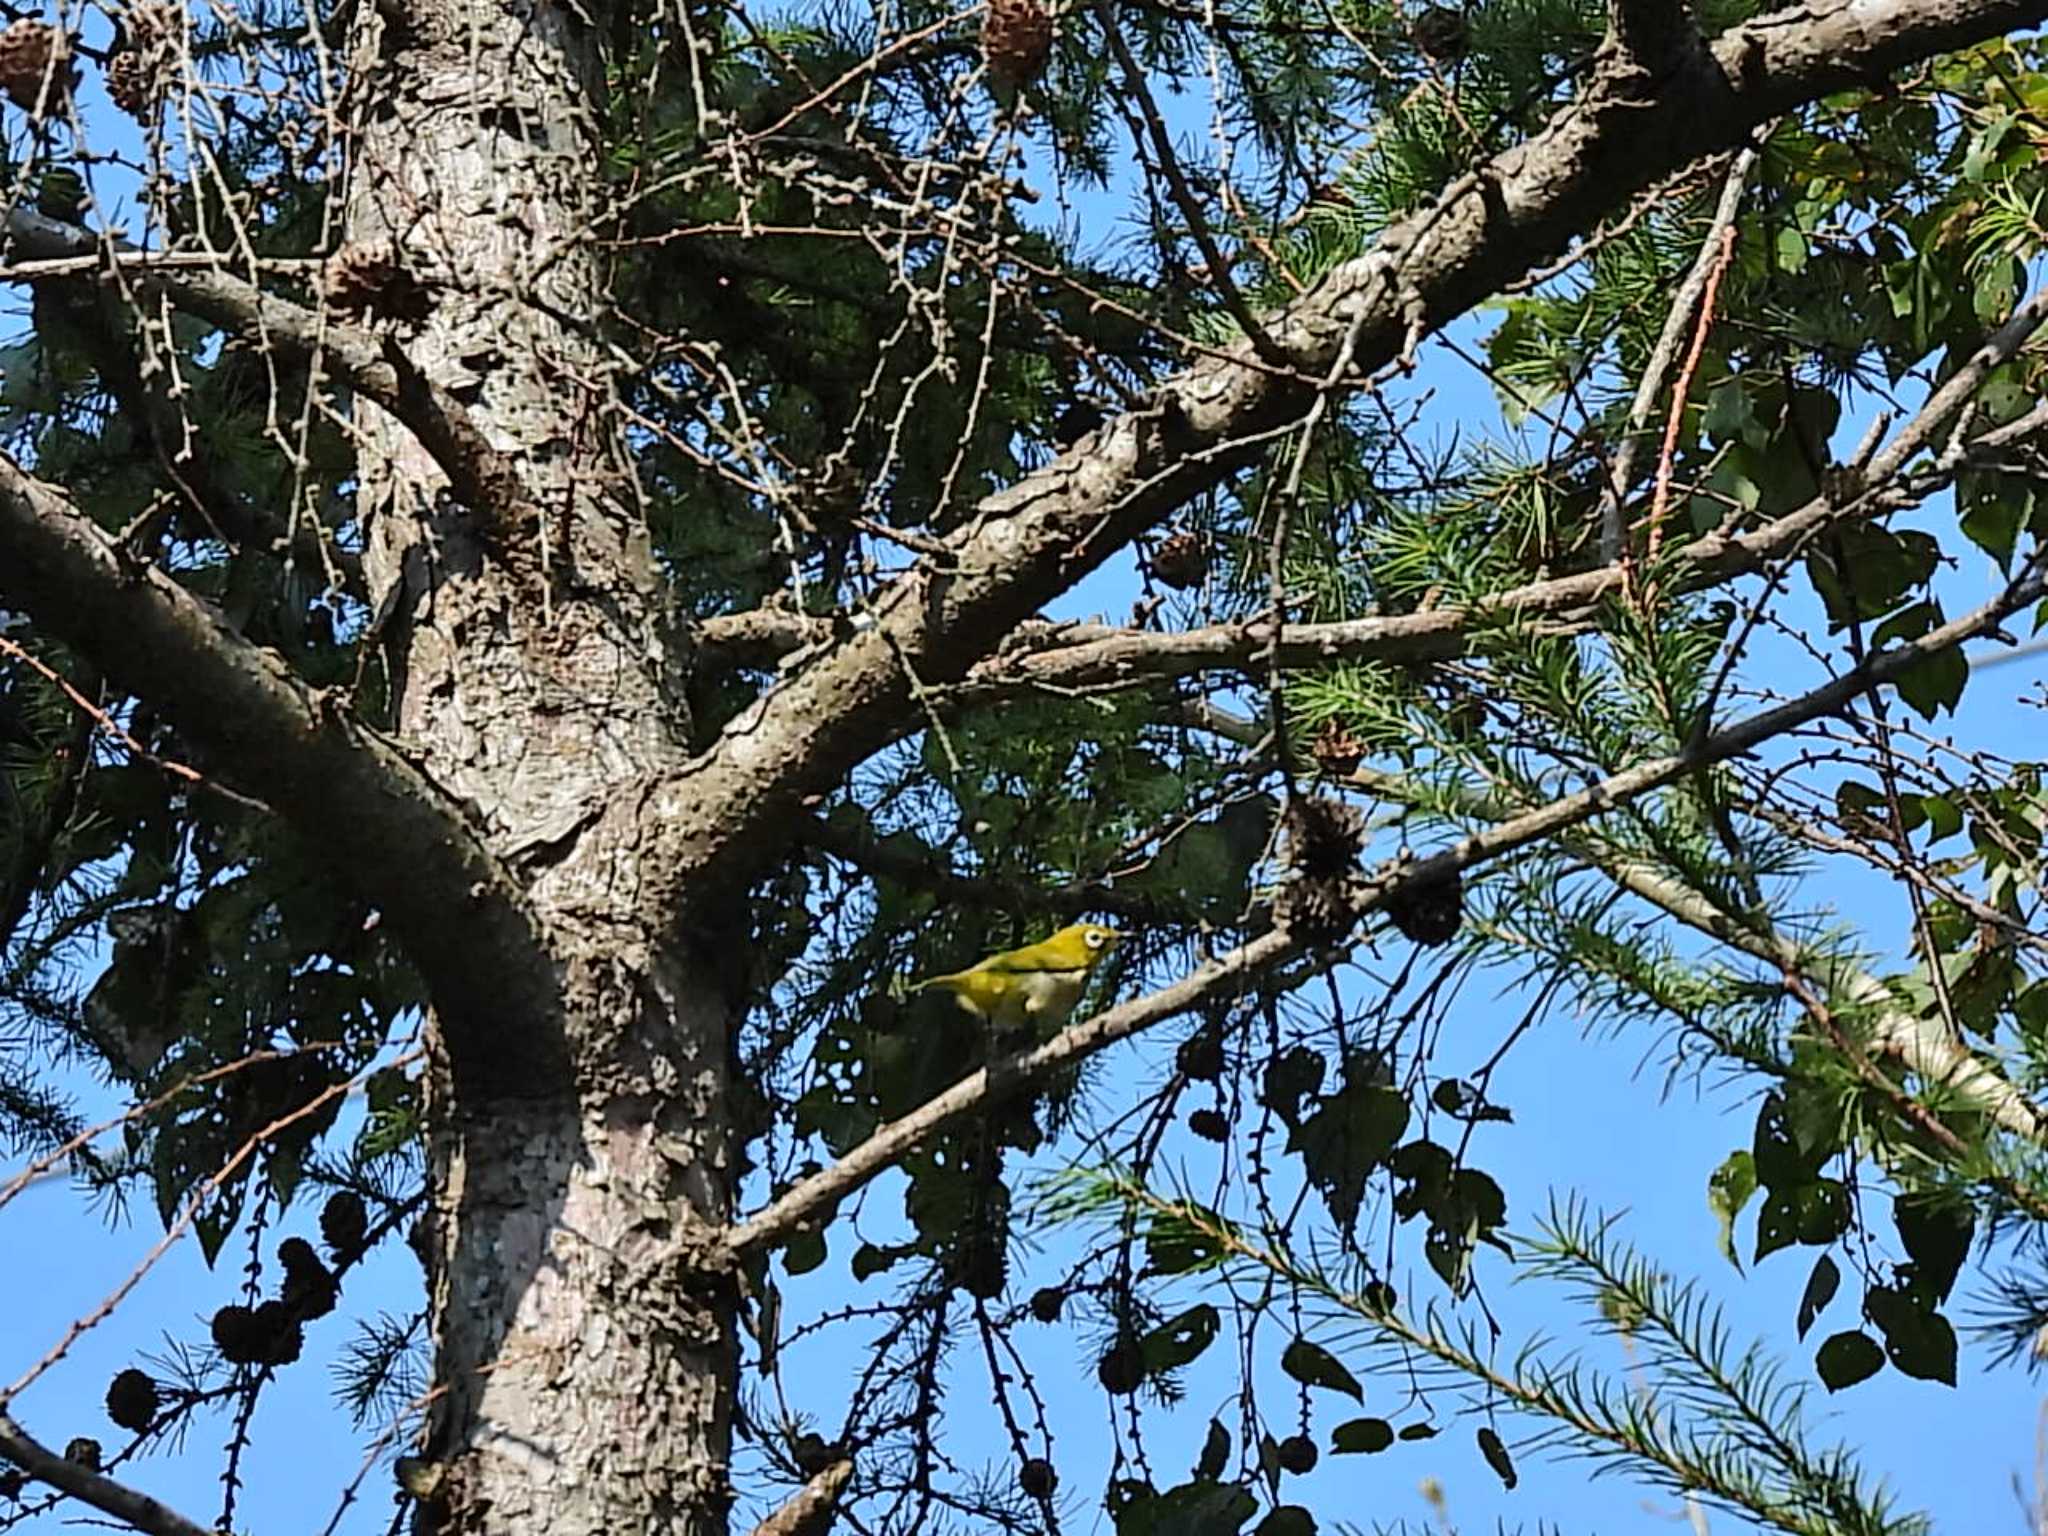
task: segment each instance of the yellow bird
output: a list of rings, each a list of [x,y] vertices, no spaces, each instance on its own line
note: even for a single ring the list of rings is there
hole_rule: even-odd
[[[1116,947],[1121,934],[1095,922],[1068,926],[1039,943],[992,956],[963,971],[926,978],[912,985],[912,993],[932,987],[950,992],[963,1010],[990,1023],[998,1033],[1034,1031],[1042,1022],[1056,1027],[1067,1019],[1082,996],[1093,967]]]

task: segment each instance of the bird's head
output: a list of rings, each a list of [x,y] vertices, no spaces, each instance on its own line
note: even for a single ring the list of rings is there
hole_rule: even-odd
[[[1044,942],[1054,961],[1050,968],[1069,970],[1090,969],[1114,949],[1122,936],[1117,931],[1098,923],[1077,923],[1063,929]]]

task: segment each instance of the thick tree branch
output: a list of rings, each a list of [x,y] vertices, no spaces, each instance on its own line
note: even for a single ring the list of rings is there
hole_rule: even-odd
[[[696,658],[699,668],[720,672],[745,669],[769,670],[783,659],[811,645],[821,645],[833,638],[834,626],[828,618],[800,613],[787,608],[765,606],[727,615],[719,615],[700,621],[695,630]]]
[[[1861,485],[1849,494],[1823,495],[1756,530],[1708,533],[1675,551],[1676,573],[1661,585],[1669,592],[1697,591],[1795,556],[1831,523],[1901,511],[1951,483],[1960,460],[1901,483],[1906,466],[1933,443],[1995,370],[2015,357],[2048,320],[2048,287],[2032,295],[1946,379],[1861,473]],[[984,664],[944,700],[948,707],[974,705],[1033,688],[1079,689],[1104,688],[1219,669],[1249,671],[1263,662],[1271,643],[1270,623],[1252,622],[1165,633],[1096,626],[1047,627],[1044,649],[1022,645]],[[1580,628],[1595,605],[1624,591],[1626,568],[1619,560],[1588,571],[1532,582],[1475,605],[1282,628],[1280,658],[1289,667],[1323,666],[1341,660],[1434,661],[1464,655],[1474,631],[1490,626]],[[1977,451],[2004,448],[2041,430],[2048,419],[2040,409],[1985,433],[1969,446]]]
[[[570,1081],[550,1000],[558,994],[520,889],[455,806],[386,740],[348,720],[339,707],[293,675],[281,658],[236,636],[215,611],[156,568],[125,560],[101,531],[57,491],[0,457],[0,599],[99,664],[114,683],[175,713],[182,732],[226,778],[270,803],[393,923],[430,985],[444,1030],[473,1046],[454,1057],[499,1084],[528,1093]]]
[[[1911,667],[1995,629],[2015,611],[2041,599],[2048,586],[2048,552],[2044,552],[1994,601],[1913,641],[1868,654],[1862,663],[1806,694],[1703,737],[1678,753],[1650,760],[1607,777],[1594,785],[1466,837],[1447,850],[1420,860],[1394,861],[1358,879],[1354,913],[1363,917],[1404,887],[1440,879],[1554,837],[1712,764],[1742,754],[1809,721],[1837,712]],[[797,1184],[765,1209],[731,1229],[728,1245],[739,1258],[781,1239],[798,1223],[856,1191],[948,1124],[992,1101],[1143,1030],[1306,951],[1306,946],[1281,927],[1206,963],[1175,983],[1066,1027],[1054,1038],[975,1072],[906,1116],[882,1128],[831,1166]]]
[[[1833,990],[1864,1012],[1872,1048],[1897,1059],[1929,1085],[1946,1091],[1971,1108],[1989,1115],[2000,1127],[2037,1145],[2048,1146],[2048,1122],[2007,1079],[1983,1063],[1936,1020],[1923,1019],[1902,1008],[1882,981],[1859,969],[1831,962],[1822,970]],[[1688,925],[1769,965],[1783,975],[1796,978],[1814,974],[1814,956],[1783,935],[1760,914],[1734,919],[1693,891],[1641,863],[1613,859],[1611,852],[1596,861],[1612,880]]]
[[[831,1526],[840,1496],[851,1479],[854,1468],[852,1460],[841,1458],[825,1466],[776,1511],[755,1526],[751,1536],[822,1536]]]
[[[1685,0],[1609,0],[1610,34],[1615,44],[1652,82],[1680,65],[1686,53],[1699,49],[1701,40]]]
[[[187,1518],[152,1497],[62,1457],[35,1440],[9,1415],[0,1411],[0,1456],[33,1478],[71,1496],[134,1529],[156,1536],[217,1536],[213,1529]]]
[[[765,1209],[730,1229],[728,1245],[736,1259],[779,1242],[800,1222],[853,1193],[953,1121],[1048,1074],[1195,1006],[1203,999],[1303,953],[1305,947],[1284,930],[1274,930],[1200,966],[1175,983],[1066,1027],[1054,1038],[974,1072],[906,1116],[883,1127],[828,1168],[798,1183]]]
[[[2048,0],[1838,0],[1754,19],[1686,58],[1645,97],[1639,71],[1615,49],[1605,50],[1582,95],[1537,136],[1462,178],[1430,207],[1392,227],[1368,255],[1340,266],[1264,328],[1301,370],[1291,378],[1261,366],[1248,341],[1186,369],[1155,392],[1150,405],[1097,431],[1086,454],[1070,454],[987,499],[952,542],[954,558],[944,570],[924,561],[877,598],[873,625],[838,642],[735,719],[712,750],[616,814],[621,841],[649,835],[667,844],[655,861],[672,873],[661,899],[670,904],[745,876],[789,835],[800,798],[838,782],[855,763],[919,725],[934,686],[958,681],[1018,625],[1140,532],[1250,459],[1312,406],[1319,376],[1349,347],[1356,384],[1403,357],[1415,342],[1559,250],[1616,204],[1678,167],[1735,146],[1758,125],[1822,94],[2043,19]]]

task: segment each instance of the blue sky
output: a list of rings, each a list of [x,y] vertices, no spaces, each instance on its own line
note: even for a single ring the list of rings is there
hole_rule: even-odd
[[[1509,1055],[1495,1082],[1516,1123],[1486,1130],[1475,1155],[1505,1186],[1512,1226],[1525,1230],[1553,1193],[1572,1190],[1620,1220],[1620,1233],[1678,1275],[1699,1277],[1724,1304],[1734,1338],[1756,1337],[1805,1372],[1813,1342],[1854,1321],[1851,1285],[1801,1346],[1791,1323],[1812,1255],[1793,1248],[1741,1277],[1720,1257],[1705,1197],[1709,1172],[1748,1138],[1755,1105],[1744,1087],[1682,1084],[1667,1094],[1658,1040],[1645,1034],[1589,1032],[1558,1014]],[[1990,1370],[1983,1350],[1966,1344],[1959,1389],[1911,1381],[1890,1370],[1835,1400],[1815,1386],[1810,1406],[1829,1435],[1859,1448],[1908,1506],[1927,1509],[1945,1533],[2026,1530],[2013,1482],[2031,1491],[2043,1404],[2038,1384],[2021,1369]],[[1287,1489],[1326,1522],[1419,1521],[1429,1513],[1417,1487],[1435,1478],[1461,1531],[1549,1520],[1568,1533],[1685,1531],[1677,1504],[1617,1480],[1589,1481],[1582,1467],[1520,1457],[1521,1486],[1504,1492],[1461,1427],[1375,1457],[1332,1458]],[[409,1313],[419,1302],[418,1270],[402,1246],[389,1245],[352,1283],[343,1313],[311,1327],[306,1361],[282,1374],[256,1419],[236,1525],[259,1533],[321,1532],[362,1463],[362,1444],[333,1405],[327,1366],[348,1335],[348,1316]],[[1,1210],[0,1381],[15,1379],[88,1306],[119,1283],[158,1235],[150,1212],[113,1227],[61,1181],[44,1181]],[[236,1291],[237,1246],[210,1272],[189,1241],[176,1248],[109,1322],[91,1331],[17,1405],[21,1420],[50,1444],[84,1433],[119,1443],[100,1406],[108,1378],[170,1337],[203,1340],[206,1316]],[[1046,1389],[1074,1532],[1103,1528],[1093,1504],[1108,1446],[1106,1410],[1080,1342],[1062,1329],[1039,1329],[1024,1341]],[[1505,1355],[1538,1330],[1618,1376],[1630,1365],[1618,1342],[1587,1330],[1583,1316],[1486,1257],[1480,1266],[1488,1300],[1506,1325]],[[2015,705],[2048,674],[2038,655],[1974,679],[1954,734],[1987,747],[2038,755],[2041,714]],[[227,1420],[200,1421],[181,1455],[153,1457],[131,1471],[131,1480],[202,1522],[215,1516]],[[1480,976],[1466,984],[1440,1058],[1452,1070],[1478,1065],[1525,1004]],[[1160,1423],[1152,1443],[1162,1484],[1183,1474],[1235,1375],[1206,1368],[1191,1374],[1189,1399]],[[1429,420],[1437,430],[1492,428],[1499,417],[1483,381],[1435,347],[1414,387],[1437,391]],[[1009,1459],[975,1362],[964,1352],[950,1403],[949,1449],[964,1463]],[[1812,893],[1894,953],[1902,942],[1904,903],[1879,881],[1823,874]],[[794,1404],[836,1422],[860,1335],[844,1332],[806,1355],[784,1382]],[[1106,1103],[1128,1098],[1155,1081],[1166,1052],[1156,1038],[1116,1051],[1094,1090]],[[1131,564],[1122,558],[1073,596],[1068,611],[1122,617],[1136,589]],[[796,1294],[810,1306],[877,1294],[844,1278],[850,1241],[839,1237],[826,1267]],[[390,1474],[377,1468],[337,1528],[349,1533],[382,1531],[390,1521]],[[1085,193],[1072,201],[1091,245],[1112,238],[1112,205]],[[1367,1377],[1367,1411],[1405,1420],[1399,1381]],[[1259,1377],[1263,1401],[1288,1432],[1293,1395],[1266,1363]],[[1948,579],[1952,612],[1989,581],[1969,556]],[[1311,1407],[1316,1438],[1360,1409],[1320,1392]],[[1020,1285],[1041,1284],[1064,1250],[1056,1237],[1041,1257],[1017,1265]],[[1207,1148],[1188,1141],[1183,1156],[1192,1183],[1214,1176]],[[1429,1295],[1434,1282],[1409,1272],[1397,1279],[1406,1296]],[[1794,661],[1788,649],[1757,658],[1772,673]],[[310,1223],[304,1209],[265,1245]],[[894,1194],[885,1182],[871,1202],[886,1211]],[[1741,1529],[1730,1516],[1713,1516],[1714,1531]],[[1460,329],[1464,340],[1485,329],[1484,318]],[[23,1528],[56,1531],[55,1515]]]

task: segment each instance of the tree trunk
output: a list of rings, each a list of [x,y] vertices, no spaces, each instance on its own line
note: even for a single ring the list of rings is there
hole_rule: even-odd
[[[595,253],[600,67],[584,27],[561,9],[423,0],[400,11],[366,6],[354,47],[361,78],[377,82],[350,184],[347,246],[394,259],[406,282],[426,285],[426,314],[383,321],[413,370],[473,406],[489,442],[515,467],[521,506],[460,506],[416,438],[367,402],[358,411],[365,560],[391,681],[392,718],[404,746],[464,809],[527,890],[558,987],[522,1020],[432,1020],[430,1294],[437,1352],[425,1524],[459,1532],[723,1532],[734,1337],[715,1236],[730,1217],[731,1151],[725,1099],[731,1003],[647,918],[628,852],[605,844],[598,818],[625,785],[681,763],[689,724],[667,677],[663,626],[640,513],[619,444],[605,356],[593,337],[605,296]],[[558,1081],[519,1081],[475,1047],[494,1031],[557,1036]]]
[[[434,1115],[430,1304],[436,1327],[438,1398],[426,1453],[439,1481],[425,1507],[427,1529],[470,1532],[709,1533],[726,1530],[726,1460],[734,1357],[729,1296],[716,1277],[727,1141],[719,1104],[722,1072],[691,1067],[653,1037],[712,1038],[720,1020],[708,1016],[689,1029],[665,1029],[667,1019],[690,1022],[688,1003],[665,990],[663,1005],[642,1007],[613,1063],[619,1074],[609,1098],[587,1090],[580,1105],[546,1097],[468,1105],[458,1096]],[[613,1002],[629,1010],[645,979],[620,972]],[[592,1014],[592,1035],[608,1033],[607,1013]]]

